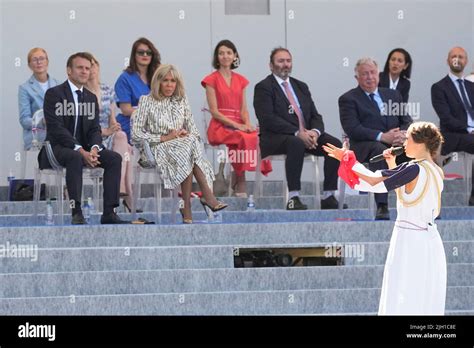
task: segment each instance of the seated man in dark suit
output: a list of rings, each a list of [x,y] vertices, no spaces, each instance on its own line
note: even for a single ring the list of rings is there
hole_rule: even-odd
[[[86,224],[81,208],[82,174],[83,166],[104,168],[103,184],[104,188],[104,204],[101,224],[114,224],[125,223],[114,213],[114,208],[119,206],[119,194],[121,174],[121,157],[118,153],[105,149],[102,143],[101,129],[99,123],[99,107],[96,95],[83,87],[90,75],[91,63],[90,56],[86,53],[79,52],[69,57],[67,64],[68,80],[62,84],[47,90],[44,101],[44,112],[47,129],[46,140],[50,142],[54,155],[61,166],[66,167],[66,184],[72,209],[72,224]],[[44,146],[38,155],[39,165],[41,169],[50,167]]]
[[[448,75],[436,83],[432,85],[431,94],[432,104],[440,120],[440,129],[444,137],[445,141],[442,147],[441,154],[446,155],[452,152],[459,151],[466,152],[472,154],[474,153],[474,84],[463,77],[463,72],[468,60],[466,51],[461,47],[455,47],[449,51],[447,62],[450,68]],[[470,206],[474,206],[474,184],[469,201]]]
[[[270,63],[271,74],[255,86],[254,99],[254,106],[259,123],[260,131],[260,145],[262,158],[272,155],[282,154],[286,155],[285,167],[289,193],[289,200],[287,204],[287,210],[306,210],[307,206],[299,200],[299,192],[301,188],[301,176],[305,152],[318,156],[324,156],[324,194],[321,204],[321,209],[338,209],[338,202],[334,196],[337,186],[338,161],[328,156],[322,148],[323,144],[330,143],[340,147],[341,141],[325,132],[322,116],[318,113],[307,85],[303,82],[290,77],[292,69],[292,56],[287,48],[276,48],[271,52]]]
[[[361,163],[366,162],[372,157],[380,154],[390,146],[402,146],[405,139],[405,132],[412,121],[411,117],[405,113],[406,108],[402,107],[402,97],[398,91],[378,86],[379,82],[379,73],[377,64],[372,58],[362,58],[355,64],[355,77],[358,82],[358,86],[342,95],[339,99],[339,108],[341,124],[350,141],[350,148],[354,151],[357,158]],[[376,220],[386,220],[390,219],[387,203],[388,193],[375,194],[377,209]],[[370,169],[374,171],[387,168],[385,161],[369,164]],[[406,160],[407,158],[398,156],[397,160]]]

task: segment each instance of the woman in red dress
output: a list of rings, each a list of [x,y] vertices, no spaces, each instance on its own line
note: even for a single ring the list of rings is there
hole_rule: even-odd
[[[209,143],[214,146],[222,144],[227,145],[229,152],[229,160],[234,170],[232,181],[232,187],[236,196],[241,197],[247,197],[246,188],[245,171],[256,171],[257,160],[258,130],[250,123],[245,94],[249,82],[245,77],[232,71],[240,65],[239,55],[235,46],[230,40],[222,40],[217,45],[214,52],[213,66],[216,70],[202,80],[201,84],[206,90],[206,95],[209,108],[212,118],[207,133]],[[266,176],[272,169],[270,161],[264,160],[261,164],[261,172]]]

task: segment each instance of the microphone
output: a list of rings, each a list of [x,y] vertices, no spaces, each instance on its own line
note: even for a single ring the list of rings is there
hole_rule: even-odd
[[[394,147],[396,148],[392,148],[391,153],[392,155],[396,156],[400,155],[404,153],[404,148],[402,147]],[[371,163],[375,163],[384,160],[384,158],[383,154],[379,154],[379,155],[373,157],[369,159],[370,164]]]

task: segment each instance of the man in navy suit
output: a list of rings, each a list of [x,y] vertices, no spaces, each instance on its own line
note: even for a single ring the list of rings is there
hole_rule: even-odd
[[[377,64],[372,58],[363,58],[358,60],[355,67],[355,77],[358,82],[358,86],[342,95],[338,100],[341,124],[350,141],[350,148],[354,151],[357,158],[361,163],[366,162],[372,157],[380,154],[390,146],[402,146],[405,139],[405,132],[412,121],[411,117],[405,112],[407,108],[403,107],[403,100],[399,91],[386,88],[378,87],[379,81],[379,73]],[[386,220],[390,219],[387,203],[388,193],[375,194],[377,209],[376,220]],[[371,170],[387,169],[385,161],[369,164]],[[405,155],[397,160],[399,161],[406,160]]]
[[[474,154],[474,84],[463,77],[463,71],[468,62],[467,52],[461,47],[454,47],[449,52],[447,62],[450,68],[448,75],[436,83],[432,85],[431,92],[431,96],[432,104],[440,120],[440,128],[445,140],[440,154],[445,155],[455,151],[461,151]],[[469,202],[470,207],[474,205],[474,184]]]
[[[96,95],[83,87],[89,78],[92,63],[89,55],[83,52],[79,52],[69,57],[67,64],[68,80],[62,84],[49,89],[46,92],[43,106],[47,130],[46,141],[50,142],[54,155],[59,164],[66,168],[66,184],[72,207],[72,224],[86,224],[81,208],[82,174],[83,166],[104,168],[104,210],[101,220],[101,224],[116,224],[125,223],[114,213],[114,208],[119,206],[119,193],[121,174],[121,157],[118,153],[105,149],[102,143],[101,129],[99,123],[99,107]],[[50,164],[44,146],[38,155],[40,169],[49,168]]]
[[[306,210],[307,206],[300,201],[299,194],[301,187],[301,176],[305,152],[318,156],[324,156],[324,194],[321,204],[321,209],[338,209],[338,202],[334,196],[337,186],[338,161],[328,156],[321,146],[327,143],[331,143],[338,147],[343,146],[339,140],[325,132],[322,117],[318,112],[313,101],[307,85],[303,82],[290,77],[292,69],[292,56],[288,49],[280,47],[272,51],[270,57],[270,68],[273,72],[255,86],[254,99],[254,107],[259,121],[261,154],[262,158],[272,155],[282,154],[286,155],[285,167],[289,193],[289,200],[287,204],[287,210]]]

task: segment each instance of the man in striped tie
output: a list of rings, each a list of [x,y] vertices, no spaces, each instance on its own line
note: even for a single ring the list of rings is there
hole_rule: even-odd
[[[436,83],[432,85],[431,92],[431,96],[432,104],[440,120],[440,128],[445,140],[441,152],[442,155],[447,155],[452,152],[460,151],[474,154],[474,83],[464,78],[464,69],[468,62],[468,55],[464,48],[460,47],[454,47],[449,51],[447,62],[450,69],[449,74]],[[470,206],[474,206],[474,184],[469,201]]]
[[[287,210],[306,210],[308,206],[301,202],[299,195],[304,157],[306,153],[324,157],[324,194],[321,204],[321,209],[338,209],[338,202],[334,195],[337,188],[337,178],[338,162],[329,156],[322,148],[322,144],[331,143],[338,147],[342,146],[341,141],[325,132],[322,116],[318,112],[313,101],[307,84],[290,76],[292,69],[292,56],[288,49],[280,47],[272,51],[270,57],[270,68],[272,73],[256,85],[254,96],[254,106],[260,129],[260,145],[262,158],[272,155],[282,154],[286,156],[285,166],[289,195]]]

